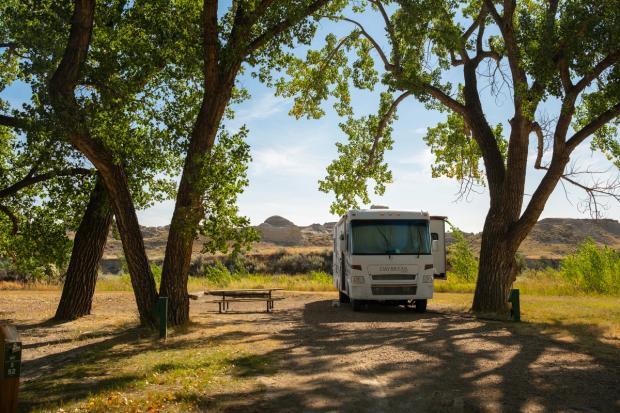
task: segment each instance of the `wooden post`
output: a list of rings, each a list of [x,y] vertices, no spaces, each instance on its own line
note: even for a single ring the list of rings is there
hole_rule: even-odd
[[[168,305],[168,297],[159,297],[158,301],[158,305],[159,331],[159,337],[165,340],[167,337],[167,327]]]
[[[5,413],[13,413],[17,412],[18,395],[19,387],[19,380],[21,369],[21,357],[22,347],[19,335],[15,327],[10,325],[0,325],[0,412]]]
[[[509,296],[509,302],[511,302],[512,303],[511,308],[511,316],[512,320],[516,322],[520,322],[520,294],[519,289],[512,289]]]

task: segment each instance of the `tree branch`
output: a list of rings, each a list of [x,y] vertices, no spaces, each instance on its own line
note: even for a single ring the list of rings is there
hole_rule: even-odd
[[[476,18],[465,32],[461,35],[461,39],[463,43],[466,43],[476,29],[476,28],[481,26],[487,13],[483,5],[483,9],[480,12]]]
[[[11,220],[12,224],[12,235],[16,235],[18,231],[18,220],[14,213],[7,207],[1,204],[0,205],[0,211],[1,211],[8,216],[7,217]]]
[[[264,46],[265,44],[276,36],[287,30],[299,22],[304,18],[313,14],[330,1],[328,0],[316,0],[298,14],[288,16],[283,20],[269,28],[250,43],[245,51],[249,54]]]
[[[574,85],[574,91],[577,93],[581,92],[584,89],[597,77],[605,70],[620,60],[620,48],[607,56],[594,66],[591,72],[588,73]]]
[[[76,168],[78,167],[57,171],[48,172],[35,176],[32,169],[24,178],[10,186],[0,190],[0,199],[7,197],[16,193],[22,189],[40,182],[50,180],[54,178],[66,176],[80,176],[94,174],[94,170],[83,168]]]
[[[429,84],[425,84],[421,87],[433,97],[452,110],[459,114],[467,121],[470,119],[465,106],[453,98],[437,87]]]
[[[571,152],[583,141],[598,130],[608,122],[620,115],[620,102],[598,116],[580,130],[575,133],[566,143],[567,149]]]
[[[0,114],[0,126],[4,126],[9,127],[16,129],[25,129],[27,126],[28,122],[24,119],[12,116],[4,115]]]
[[[524,70],[521,65],[519,49],[515,35],[513,22],[514,4],[512,0],[504,0],[504,15],[500,16],[492,0],[486,0],[484,3],[496,22],[501,33],[506,47],[508,61],[511,71],[513,84],[515,92],[514,96],[515,108],[517,112],[521,112],[522,93],[516,93],[519,89],[518,82],[527,85],[527,77]]]
[[[542,128],[538,122],[534,122],[532,125],[532,130],[536,133],[537,139],[537,156],[534,165],[535,169],[543,169],[542,164],[542,160],[544,153],[544,134]]]
[[[367,164],[366,162],[367,167],[372,167],[374,163],[378,144],[386,127],[387,127],[388,123],[393,116],[399,104],[406,98],[412,94],[410,91],[406,91],[399,96],[394,101],[388,110],[385,114],[381,119],[377,128],[374,138],[372,146],[370,150],[368,159]]]
[[[332,50],[320,66],[319,70],[321,73],[325,67],[328,65],[331,60],[340,49],[346,42],[348,40],[353,37],[354,33],[350,33],[350,34],[341,39],[334,49]]]
[[[336,20],[340,20],[349,22],[353,24],[358,27],[363,36],[367,38],[371,42],[373,46],[380,56],[380,57],[384,64],[385,69],[389,71],[394,71],[395,65],[390,62],[386,54],[375,39],[368,33],[362,24],[355,20],[342,16],[321,16],[323,17]]]
[[[480,60],[484,60],[482,59],[489,58],[495,60],[498,65],[501,61],[502,57],[502,55],[494,51],[487,51],[483,50],[479,52],[478,53],[476,57]]]
[[[384,7],[381,0],[370,0],[379,10],[382,16],[386,26],[387,31],[392,43],[392,48],[394,59],[394,66],[400,66],[401,59],[401,55],[400,50],[394,28]]]

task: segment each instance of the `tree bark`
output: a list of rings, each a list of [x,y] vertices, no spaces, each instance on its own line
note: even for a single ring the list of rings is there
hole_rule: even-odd
[[[507,240],[508,221],[501,212],[490,209],[485,221],[482,237],[478,275],[472,308],[472,311],[482,313],[492,313],[504,316],[508,311],[508,298],[511,287],[517,275],[517,267],[515,256],[518,246]]]
[[[54,319],[58,321],[68,321],[90,314],[98,272],[98,267],[103,253],[113,216],[109,198],[102,181],[99,177],[92,192],[88,205],[75,236],[71,257],[60,301]]]

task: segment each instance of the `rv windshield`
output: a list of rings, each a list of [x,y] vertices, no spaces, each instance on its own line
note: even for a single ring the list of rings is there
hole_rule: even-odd
[[[424,220],[351,220],[352,232],[352,255],[408,255],[431,254],[430,242],[429,223]]]

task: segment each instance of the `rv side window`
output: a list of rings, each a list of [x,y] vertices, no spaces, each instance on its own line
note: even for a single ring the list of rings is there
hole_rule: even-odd
[[[439,240],[439,236],[438,233],[433,233],[435,232],[431,233],[431,239],[434,240]]]

